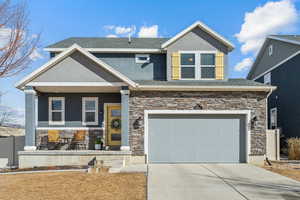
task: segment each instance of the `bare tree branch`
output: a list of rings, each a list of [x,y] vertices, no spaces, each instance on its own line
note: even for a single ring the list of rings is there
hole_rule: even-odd
[[[28,21],[25,4],[21,3],[13,6],[10,0],[5,0],[1,3],[0,1],[0,66],[0,78],[5,77],[12,76],[18,73],[26,68],[32,60],[31,61],[30,55],[32,55],[34,51],[36,51],[40,36],[38,33],[37,37],[28,37]]]

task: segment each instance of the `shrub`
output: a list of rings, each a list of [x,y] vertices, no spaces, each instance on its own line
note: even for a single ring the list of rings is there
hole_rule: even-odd
[[[300,160],[300,138],[291,138],[287,140],[288,146],[288,159],[291,160]]]

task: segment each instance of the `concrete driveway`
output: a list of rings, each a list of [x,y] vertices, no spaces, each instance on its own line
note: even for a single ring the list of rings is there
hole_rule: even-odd
[[[232,200],[265,200],[269,199],[276,200],[300,200],[300,182],[288,178],[248,164],[150,164],[148,170],[148,200]]]

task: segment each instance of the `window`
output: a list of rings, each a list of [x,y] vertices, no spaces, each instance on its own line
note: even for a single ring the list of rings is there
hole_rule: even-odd
[[[201,54],[201,78],[204,79],[214,79],[215,77],[215,54],[211,54],[205,53],[206,54]]]
[[[271,73],[270,72],[264,75],[264,84],[269,84],[270,86],[271,82]]]
[[[96,97],[83,97],[82,100],[82,121],[83,125],[98,125],[98,98]]]
[[[150,62],[150,58],[149,54],[137,54],[136,53],[135,58],[136,63],[149,63]]]
[[[271,55],[272,57],[273,51],[273,45],[270,45],[269,48],[268,52],[270,57]]]
[[[52,125],[64,125],[65,121],[65,101],[64,97],[49,97],[49,105],[48,109],[49,113],[49,124]]]
[[[191,52],[187,53],[181,53],[181,79],[198,79],[196,80],[203,79],[215,79],[215,52]]]
[[[183,53],[182,52],[180,61],[181,63],[181,78],[184,79],[195,79],[195,54],[193,53]]]
[[[277,127],[277,108],[272,108],[270,111],[270,128],[272,129],[276,129]]]

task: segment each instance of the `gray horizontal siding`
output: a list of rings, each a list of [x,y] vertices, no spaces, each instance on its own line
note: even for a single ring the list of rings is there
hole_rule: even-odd
[[[143,63],[145,64],[137,63],[135,61],[135,54],[131,53],[95,53],[94,55],[114,68],[126,76],[133,80],[166,80],[166,55],[164,54],[150,54],[150,63]]]
[[[287,58],[296,52],[300,50],[300,46],[280,41],[274,40],[269,40],[264,46],[263,52],[261,56],[257,58],[256,64],[254,65],[252,70],[249,75],[249,79],[252,79],[258,76],[274,66],[283,60]],[[273,45],[273,52],[272,56],[269,56],[268,46]]]
[[[70,93],[54,94],[49,93],[45,94],[38,95],[38,127],[84,127],[82,124],[82,97],[98,97],[98,120],[99,124],[94,126],[88,124],[87,127],[102,127],[102,124],[104,116],[104,106],[103,108],[104,103],[120,103],[121,99],[120,94],[116,93],[97,93],[99,94],[93,93],[89,94],[89,93],[80,94],[74,93]],[[54,125],[49,126],[48,119],[48,97],[65,97],[65,125],[58,125],[60,126]]]

